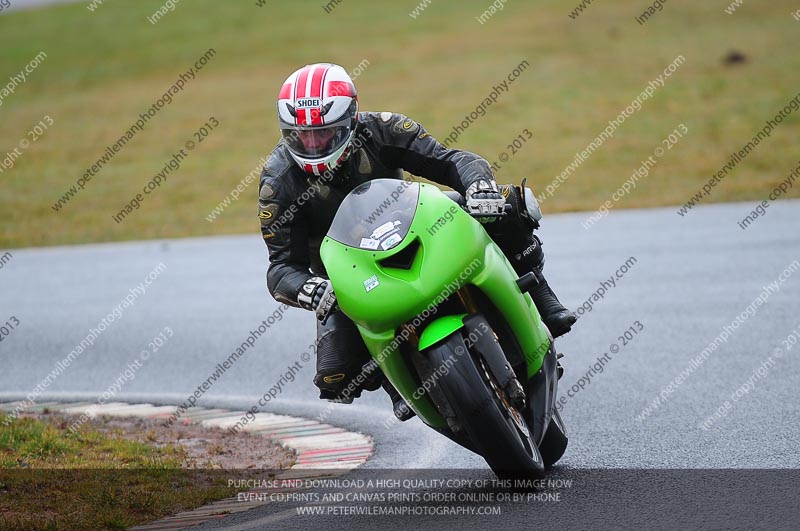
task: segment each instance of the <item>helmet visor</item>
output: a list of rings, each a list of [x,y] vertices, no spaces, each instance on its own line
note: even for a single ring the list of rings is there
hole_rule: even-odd
[[[346,142],[349,136],[350,130],[349,126],[333,126],[329,127],[308,129],[281,129],[281,133],[288,149],[296,155],[304,158],[313,159],[323,158],[332,154]]]

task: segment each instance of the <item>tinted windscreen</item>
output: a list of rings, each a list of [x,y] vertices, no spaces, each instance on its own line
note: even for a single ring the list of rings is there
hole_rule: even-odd
[[[400,243],[408,232],[416,209],[419,193],[419,184],[393,179],[376,179],[358,186],[346,197],[340,206],[328,233],[329,237],[343,244],[363,249],[378,250],[388,250]]]

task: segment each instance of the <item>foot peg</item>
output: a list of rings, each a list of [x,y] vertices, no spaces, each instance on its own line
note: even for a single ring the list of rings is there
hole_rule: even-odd
[[[386,378],[382,384],[382,386],[389,396],[393,404],[393,412],[396,418],[401,421],[405,421],[415,416],[415,412],[410,407],[399,393]]]
[[[328,402],[342,404],[351,404],[354,400],[355,397],[351,396],[344,397],[328,391],[321,391],[319,399],[327,400]]]
[[[519,288],[522,293],[529,292],[534,288],[538,286],[539,282],[536,276],[533,272],[529,272],[519,278],[518,278],[516,282]]]
[[[399,400],[393,403],[393,412],[395,416],[399,421],[403,422],[409,420],[415,416],[415,412],[408,406],[404,399],[400,398]]]

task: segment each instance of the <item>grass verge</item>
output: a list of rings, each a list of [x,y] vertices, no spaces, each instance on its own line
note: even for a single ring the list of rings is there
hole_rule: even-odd
[[[33,418],[14,419],[7,425],[0,424],[0,530],[52,531],[103,530],[121,530],[206,504],[212,501],[235,495],[237,490],[226,485],[227,472],[222,470],[185,468],[189,454],[181,444],[155,444],[155,437],[146,432],[139,435],[148,442],[133,440],[121,428],[97,429],[97,424],[86,425],[74,434],[68,432],[70,417],[56,417],[45,420]]]
[[[163,5],[163,0],[114,0],[89,11],[84,2],[0,15],[1,79],[16,73],[43,50],[48,56],[0,106],[0,159],[13,149],[47,114],[54,123],[0,175],[0,248],[237,233],[257,234],[256,185],[252,184],[211,223],[206,218],[271,149],[278,138],[274,104],[279,87],[288,74],[306,62],[335,61],[350,71],[362,64],[356,83],[362,110],[403,112],[424,124],[441,141],[523,60],[531,64],[498,100],[458,138],[455,147],[477,152],[492,162],[508,157],[496,174],[501,183],[527,180],[538,194],[678,55],[687,59],[676,73],[542,204],[546,212],[598,209],[681,123],[689,131],[614,208],[682,205],[796,94],[800,57],[795,48],[800,25],[790,14],[797,8],[791,0],[746,4],[729,16],[718,3],[673,0],[643,25],[634,20],[643,9],[623,0],[604,0],[572,19],[573,5],[554,0],[503,3],[503,9],[481,22],[477,18],[493,5],[487,0],[432,3],[414,19],[410,14],[418,2],[341,1],[329,14],[318,2],[223,2],[207,0],[180,3],[154,25],[147,20]],[[800,113],[793,114],[702,202],[764,199],[797,163],[796,139],[800,136]],[[217,54],[61,211],[50,207],[196,60],[212,47]],[[213,115],[219,123],[174,172],[121,223],[112,220]],[[514,153],[510,147],[526,128],[534,135]],[[725,61],[734,49],[740,60]],[[785,197],[797,197],[797,186]]]

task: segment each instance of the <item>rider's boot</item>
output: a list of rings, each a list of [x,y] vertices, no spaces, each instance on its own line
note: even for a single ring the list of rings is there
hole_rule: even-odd
[[[531,296],[545,324],[555,338],[563,335],[570,331],[572,326],[577,320],[577,315],[563,306],[552,290],[540,269],[534,271],[539,284],[530,290]]]
[[[577,315],[562,305],[547,282],[543,274],[544,258],[541,241],[533,231],[538,229],[541,213],[532,192],[524,187],[524,181],[522,186],[504,184],[499,187],[501,192],[506,198],[507,205],[511,205],[511,209],[501,221],[484,225],[487,231],[503,251],[520,277],[532,271],[538,281],[538,285],[530,289],[531,296],[545,324],[555,338],[569,332],[577,319]]]
[[[325,324],[317,322],[317,348],[316,371],[313,381],[320,391],[320,398],[339,403],[352,403],[353,399],[360,397],[363,390],[372,391],[380,387],[383,376],[377,364],[372,360],[354,323],[341,312],[332,312]]]

